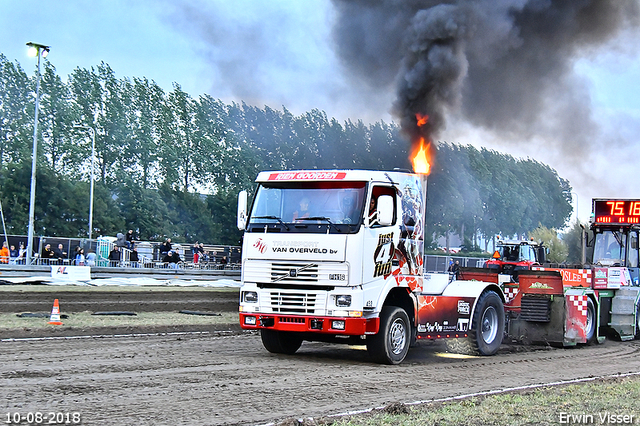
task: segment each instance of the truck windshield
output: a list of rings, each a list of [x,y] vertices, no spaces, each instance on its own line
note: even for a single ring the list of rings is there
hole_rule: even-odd
[[[604,231],[595,235],[594,255],[593,259],[595,264],[599,264],[603,266],[624,266],[626,241],[626,235],[617,231]]]
[[[365,195],[365,182],[288,182],[286,183],[262,183],[258,189],[252,209],[249,221],[250,230],[253,225],[277,224],[285,230],[294,229],[298,230],[305,225],[309,228],[326,230],[327,226],[337,230],[339,225],[359,225],[362,220]],[[292,229],[291,224],[295,225]]]

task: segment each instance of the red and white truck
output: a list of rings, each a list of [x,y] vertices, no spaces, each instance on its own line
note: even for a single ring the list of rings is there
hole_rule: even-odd
[[[257,176],[258,189],[249,207],[246,191],[240,194],[238,202],[238,227],[244,231],[242,258],[242,284],[240,296],[240,322],[243,329],[260,330],[263,345],[269,352],[291,354],[296,352],[304,341],[320,341],[365,344],[373,359],[380,363],[396,364],[403,361],[412,343],[417,339],[449,338],[465,350],[484,355],[494,354],[501,345],[505,325],[504,296],[497,279],[485,282],[473,278],[450,281],[448,274],[425,274],[423,270],[423,242],[426,182],[426,175],[395,171],[337,170],[264,171]]]
[[[294,354],[305,340],[365,344],[373,359],[380,363],[396,364],[403,361],[412,343],[419,339],[447,339],[448,346],[456,350],[484,355],[495,354],[506,335],[511,341],[569,346],[603,341],[606,335],[626,341],[640,336],[639,238],[640,226],[640,200],[593,200],[592,238],[586,243],[593,255],[590,263],[579,268],[545,268],[533,266],[531,270],[520,271],[518,283],[507,279],[497,271],[487,268],[462,268],[455,281],[446,274],[431,274],[423,272],[423,243],[426,176],[395,171],[337,170],[264,171],[257,176],[258,189],[250,207],[246,191],[240,194],[238,202],[238,227],[245,231],[242,254],[242,286],[240,294],[240,322],[243,329],[260,330],[263,343],[268,352]]]

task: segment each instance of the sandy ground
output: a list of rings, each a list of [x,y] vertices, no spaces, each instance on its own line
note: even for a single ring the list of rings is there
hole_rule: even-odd
[[[13,339],[4,337],[0,344],[0,404],[4,422],[8,413],[80,413],[82,425],[242,425],[276,423],[289,418],[319,417],[382,406],[396,402],[408,403],[489,390],[622,373],[640,372],[640,341],[626,342],[607,341],[603,344],[569,349],[504,345],[497,355],[490,357],[452,357],[441,342],[423,343],[412,349],[404,363],[398,366],[384,366],[371,363],[364,348],[306,342],[294,356],[272,355],[263,348],[258,334],[239,331],[235,325],[226,330],[202,330],[198,333],[154,334],[131,337],[93,337],[37,339]],[[128,292],[117,296],[128,303],[144,303],[155,299],[142,292]],[[184,297],[163,294],[169,305]],[[178,301],[181,310],[191,308]],[[85,310],[86,306],[79,302],[78,309]],[[196,292],[185,297],[202,296]]]

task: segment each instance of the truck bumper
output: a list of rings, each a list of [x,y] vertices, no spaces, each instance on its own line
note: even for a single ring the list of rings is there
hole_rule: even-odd
[[[240,324],[243,329],[255,330],[258,329],[270,329],[283,331],[321,333],[325,334],[355,336],[358,335],[377,334],[379,327],[379,318],[359,318],[337,317],[313,316],[301,316],[247,313],[240,312]]]

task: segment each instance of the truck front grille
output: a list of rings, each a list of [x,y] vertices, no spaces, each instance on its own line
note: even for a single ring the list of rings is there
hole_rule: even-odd
[[[277,263],[273,262],[271,266],[271,271],[270,276],[272,282],[291,283],[291,282],[300,283],[318,283],[318,277],[319,265],[316,263],[301,264],[289,263]]]
[[[317,294],[297,293],[271,291],[269,294],[270,305],[274,313],[306,314],[315,314]]]

